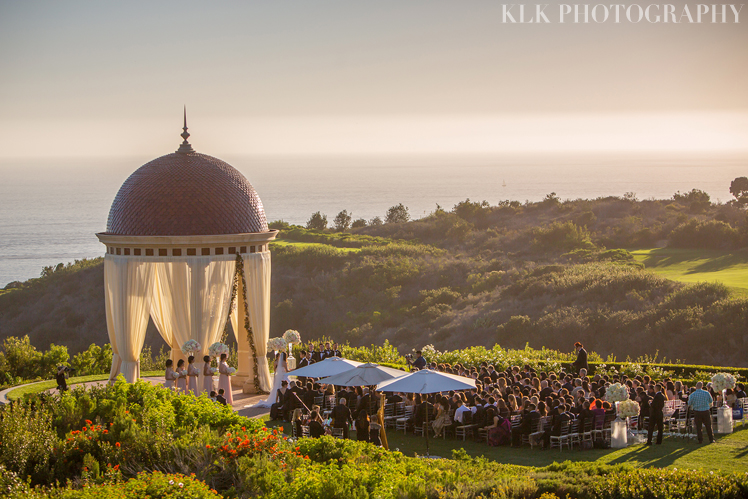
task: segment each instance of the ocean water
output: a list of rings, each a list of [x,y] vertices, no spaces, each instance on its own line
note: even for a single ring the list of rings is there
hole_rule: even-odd
[[[263,201],[268,219],[303,224],[315,210],[326,214],[330,223],[338,212],[345,209],[356,218],[384,217],[388,207],[401,203],[408,207],[412,218],[419,218],[433,211],[438,204],[447,209],[467,198],[496,204],[500,200],[537,201],[554,191],[561,199],[593,198],[634,192],[639,199],[672,197],[673,193],[697,188],[708,192],[713,200],[728,201],[730,181],[739,176],[748,176],[748,155],[573,155],[555,155],[428,157],[274,157],[218,156],[238,169],[250,180]],[[93,234],[104,230],[110,205],[120,186],[130,173],[152,158],[141,157],[119,158],[41,160],[0,160],[0,288],[10,282],[38,276],[43,266],[103,255],[103,247]]]

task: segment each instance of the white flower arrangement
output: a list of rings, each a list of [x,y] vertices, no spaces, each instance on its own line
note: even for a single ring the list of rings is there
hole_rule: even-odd
[[[606,389],[605,398],[609,403],[621,402],[629,399],[629,393],[627,387],[618,383],[616,383],[611,385]]]
[[[624,418],[638,416],[640,411],[639,403],[633,400],[627,400],[621,401],[617,404],[618,416]]]
[[[237,371],[236,368],[232,367],[229,367],[228,370],[228,375],[235,375]]]
[[[282,338],[288,344],[293,345],[297,345],[301,344],[301,339],[299,331],[288,329],[284,334]]]
[[[183,344],[182,348],[182,352],[186,355],[193,355],[196,353],[201,351],[202,347],[199,342],[193,339],[190,339]]]
[[[287,341],[283,338],[277,337],[275,338],[270,338],[267,343],[268,350],[280,351],[284,351],[287,347]]]
[[[229,355],[229,347],[221,342],[216,342],[209,346],[208,353],[212,357],[220,358],[221,354]]]
[[[730,389],[734,388],[736,383],[735,377],[729,373],[718,373],[713,376],[711,380],[712,384],[712,388],[716,393],[720,393],[724,390],[729,388]]]

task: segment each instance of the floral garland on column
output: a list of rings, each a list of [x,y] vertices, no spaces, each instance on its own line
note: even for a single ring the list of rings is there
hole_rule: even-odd
[[[238,284],[240,278],[241,281],[244,299],[243,301],[244,313],[244,327],[247,335],[253,358],[253,364],[254,386],[257,394],[265,394],[269,393],[261,389],[258,371],[257,354],[253,332],[249,322],[249,315],[248,306],[246,298],[247,294],[247,289],[243,258],[238,252],[236,255],[236,270],[232,286],[231,299],[230,303],[232,308],[237,295]],[[225,325],[223,336],[224,338],[228,336],[228,328],[230,321],[230,312]]]

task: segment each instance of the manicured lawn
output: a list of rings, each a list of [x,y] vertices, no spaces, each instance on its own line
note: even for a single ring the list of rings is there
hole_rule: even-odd
[[[744,250],[736,251],[702,250],[663,248],[631,250],[636,261],[643,263],[645,268],[670,279],[687,283],[705,282],[721,282],[733,290],[737,295],[748,297],[748,251]]]
[[[8,400],[16,400],[22,398],[27,394],[38,393],[57,387],[57,383],[54,379],[40,382],[19,387],[7,393]],[[72,377],[67,380],[68,387],[74,384],[105,380],[109,378],[109,374],[101,374],[99,375],[93,375]],[[155,376],[159,376],[163,375],[163,371],[152,371],[150,372],[142,372],[140,377]]]
[[[270,243],[272,247],[273,246],[279,247],[282,246],[292,246],[300,248],[311,247],[320,247],[331,248],[338,251],[343,253],[358,252],[360,251],[360,248],[354,248],[338,247],[323,243],[307,242],[301,242],[278,239],[280,240],[275,240]]]
[[[540,467],[547,466],[555,462],[569,461],[595,461],[602,464],[617,464],[626,463],[641,467],[717,470],[732,471],[744,473],[748,472],[748,425],[736,427],[734,434],[722,436],[715,435],[716,439],[714,444],[699,445],[695,439],[691,440],[673,437],[666,437],[661,445],[646,446],[642,444],[632,445],[624,449],[562,450],[541,450],[528,448],[491,447],[484,443],[450,438],[444,439],[429,439],[430,455],[451,458],[453,449],[464,448],[469,455],[480,456],[506,464]],[[408,456],[422,455],[426,453],[425,438],[390,430],[387,434],[390,450],[398,450]],[[290,434],[290,423],[266,421],[267,426],[283,426],[285,432]],[[350,436],[355,439],[355,432],[351,430]]]

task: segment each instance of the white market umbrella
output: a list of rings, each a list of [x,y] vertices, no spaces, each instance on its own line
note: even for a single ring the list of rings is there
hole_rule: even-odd
[[[369,386],[378,384],[388,380],[406,375],[406,372],[395,369],[389,368],[372,363],[366,363],[341,373],[321,379],[320,383],[336,385],[337,386]]]
[[[430,370],[419,370],[391,380],[380,383],[377,387],[377,391],[429,394],[453,390],[463,390],[475,388],[475,380],[466,377]],[[424,433],[426,440],[426,455],[429,456],[428,433],[428,410],[426,410],[426,419]]]
[[[384,381],[377,386],[377,391],[429,394],[453,390],[462,390],[471,389],[476,387],[474,379],[456,375],[430,370],[419,370],[388,381]]]
[[[337,357],[330,357],[318,362],[290,371],[288,375],[318,378],[336,375],[350,370],[362,364],[363,363]]]

